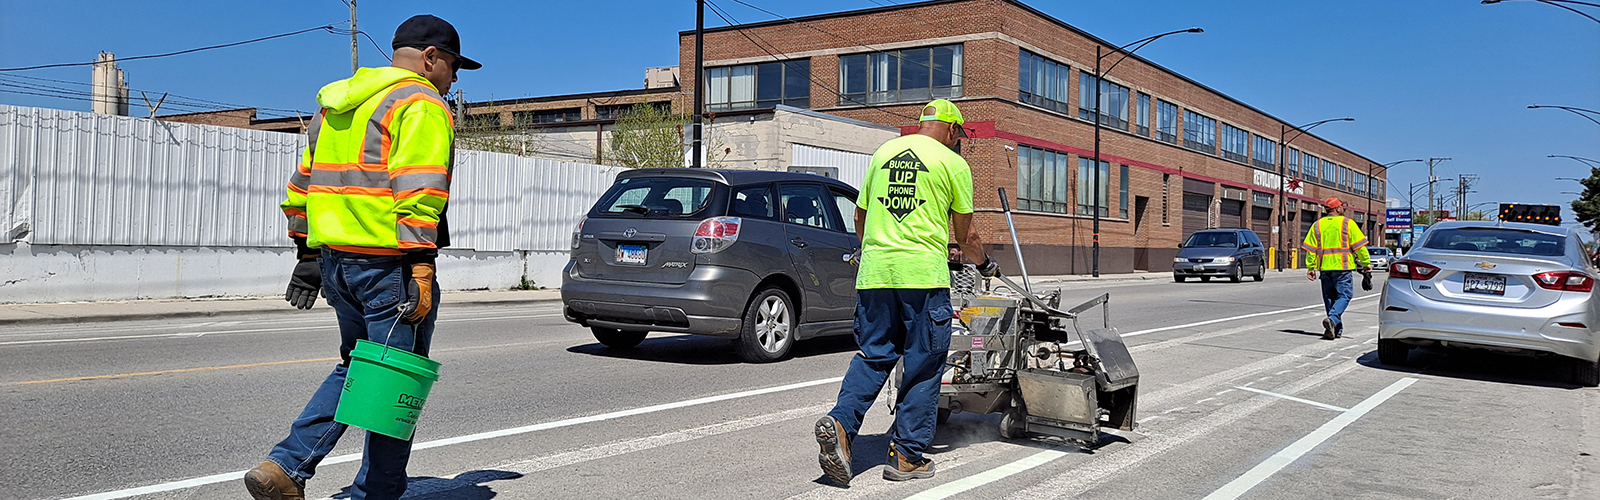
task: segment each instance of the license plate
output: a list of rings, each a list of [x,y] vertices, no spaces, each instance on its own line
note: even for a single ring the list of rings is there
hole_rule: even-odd
[[[628,245],[626,244],[617,246],[617,255],[616,260],[619,264],[636,265],[645,265],[647,258],[647,246],[643,245]]]
[[[1475,293],[1495,295],[1504,295],[1506,288],[1506,278],[1503,276],[1466,273],[1464,283],[1464,291],[1470,293]]]
[[[1200,272],[1198,271],[1203,271],[1204,267],[1205,266],[1198,265],[1194,265],[1192,268],[1193,271]]]

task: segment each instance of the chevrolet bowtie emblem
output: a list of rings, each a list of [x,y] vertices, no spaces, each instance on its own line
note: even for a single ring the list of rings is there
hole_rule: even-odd
[[[1486,262],[1481,262],[1476,264],[1476,267],[1483,269],[1492,269],[1498,266],[1492,263]]]

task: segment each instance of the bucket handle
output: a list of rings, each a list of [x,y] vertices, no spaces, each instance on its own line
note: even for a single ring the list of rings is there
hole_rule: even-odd
[[[382,342],[384,349],[383,353],[380,357],[380,359],[387,359],[387,353],[390,347],[388,341],[392,335],[393,332],[407,312],[407,306],[410,306],[409,301],[399,304],[398,313],[393,324],[391,326],[390,330],[386,333]]]

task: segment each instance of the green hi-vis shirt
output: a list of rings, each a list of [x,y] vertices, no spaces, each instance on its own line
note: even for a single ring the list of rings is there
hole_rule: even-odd
[[[862,182],[857,206],[866,210],[862,256],[856,284],[857,289],[903,288],[908,289],[948,288],[951,282],[947,264],[950,227],[950,212],[969,213],[973,212],[973,185],[970,167],[962,157],[931,137],[914,134],[887,141],[872,157],[871,165]]]

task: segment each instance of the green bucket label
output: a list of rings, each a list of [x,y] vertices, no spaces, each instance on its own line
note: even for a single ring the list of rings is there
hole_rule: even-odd
[[[407,394],[401,393],[397,402],[394,406],[398,408],[406,408],[412,410],[416,410],[420,411],[423,407],[425,402],[424,398],[419,397]]]

